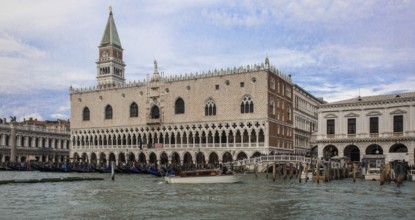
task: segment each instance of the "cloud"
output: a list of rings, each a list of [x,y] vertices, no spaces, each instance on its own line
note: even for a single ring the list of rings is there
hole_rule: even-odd
[[[216,1],[130,1],[116,2],[104,0],[80,1],[61,1],[44,0],[40,1],[10,1],[4,5],[0,23],[0,63],[1,67],[0,100],[9,106],[0,106],[0,116],[14,114],[20,117],[36,113],[46,119],[64,116],[69,117],[69,87],[89,87],[96,84],[96,61],[98,53],[97,47],[101,39],[108,16],[108,6],[112,5],[116,24],[124,50],[127,81],[141,80],[153,71],[153,59],[158,61],[160,70],[170,75],[198,72],[263,62],[267,54],[272,64],[286,74],[291,74],[295,82],[317,96],[322,96],[328,100],[338,100],[358,95],[359,87],[362,95],[380,94],[412,89],[414,80],[415,51],[414,2],[401,0],[391,1],[252,1],[246,0]]]

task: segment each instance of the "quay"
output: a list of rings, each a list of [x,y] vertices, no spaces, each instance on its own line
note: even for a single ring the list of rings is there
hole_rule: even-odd
[[[18,183],[39,183],[58,182],[65,182],[84,181],[89,181],[104,180],[104,178],[99,178],[81,177],[69,177],[65,178],[49,178],[37,179],[19,180],[0,180],[0,185]]]

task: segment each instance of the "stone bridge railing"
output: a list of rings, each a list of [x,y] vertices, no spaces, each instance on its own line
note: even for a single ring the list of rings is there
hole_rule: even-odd
[[[263,156],[252,158],[234,161],[229,163],[229,165],[236,166],[247,166],[251,165],[262,164],[271,162],[275,162],[296,163],[306,163],[311,164],[311,163],[315,164],[317,159],[313,159],[309,157],[294,155],[269,155],[267,156]]]

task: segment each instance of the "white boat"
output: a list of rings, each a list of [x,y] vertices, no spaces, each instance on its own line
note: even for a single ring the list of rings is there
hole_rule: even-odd
[[[194,184],[217,183],[235,183],[240,182],[240,177],[234,174],[228,174],[224,175],[219,173],[219,170],[196,170],[192,171],[185,171],[180,173],[180,175],[170,176],[165,176],[164,179],[166,183],[171,183],[171,184],[175,183],[184,184]]]
[[[409,170],[407,179],[409,180],[407,181],[415,181],[415,170]]]
[[[367,171],[366,176],[365,174],[365,179],[367,180],[380,181],[380,168],[369,168]]]

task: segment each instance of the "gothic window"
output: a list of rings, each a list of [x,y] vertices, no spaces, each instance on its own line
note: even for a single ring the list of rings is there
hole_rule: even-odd
[[[403,116],[401,115],[397,115],[393,117],[394,123],[393,121],[394,125],[394,129],[393,132],[403,132]]]
[[[175,103],[175,114],[184,114],[185,112],[185,104],[182,98],[178,98]]]
[[[275,90],[275,78],[271,78],[271,87],[270,85],[271,89]]]
[[[288,120],[292,120],[292,117],[291,108],[292,107],[288,106],[287,111]]]
[[[113,110],[111,106],[109,105],[107,105],[105,109],[105,119],[112,119],[113,115]]]
[[[90,119],[90,111],[88,107],[86,107],[83,109],[83,113],[82,115],[83,121],[89,121]]]
[[[241,113],[253,113],[254,111],[254,105],[252,99],[249,95],[245,95],[242,99],[241,104]]]
[[[216,106],[214,100],[211,98],[209,98],[206,103],[205,108],[205,116],[217,115],[216,114]]]
[[[138,106],[134,101],[130,106],[130,117],[138,117]]]
[[[151,118],[154,119],[159,119],[160,117],[160,112],[158,106],[154,105],[151,109]]]

